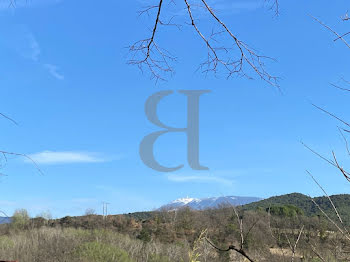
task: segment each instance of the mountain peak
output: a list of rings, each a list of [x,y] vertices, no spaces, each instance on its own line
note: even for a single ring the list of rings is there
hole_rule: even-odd
[[[175,200],[171,202],[172,204],[181,203],[185,204],[185,205],[190,203],[191,202],[196,201],[194,202],[199,201],[201,200],[199,199],[187,197],[184,198],[180,198]]]
[[[180,209],[178,208],[188,207],[192,209],[199,210],[207,209],[212,208],[217,208],[223,205],[229,205],[236,206],[248,204],[254,202],[261,200],[261,198],[253,197],[226,196],[222,197],[218,197],[200,198],[202,199],[188,197],[182,198],[177,199],[161,207],[160,209],[173,210]]]

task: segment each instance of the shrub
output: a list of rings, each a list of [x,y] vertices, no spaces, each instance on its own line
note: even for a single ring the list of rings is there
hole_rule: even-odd
[[[11,226],[15,229],[24,229],[29,225],[30,219],[29,215],[26,209],[17,209],[14,213],[11,222]]]
[[[128,256],[127,252],[117,247],[107,244],[102,243],[95,241],[93,242],[88,242],[81,245],[77,248],[75,252],[77,256],[78,256],[81,260],[83,257],[84,261],[99,262],[132,262],[132,259]]]

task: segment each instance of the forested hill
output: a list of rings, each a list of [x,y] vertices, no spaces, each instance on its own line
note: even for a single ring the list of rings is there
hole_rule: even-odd
[[[299,193],[292,193],[289,194],[271,197],[267,199],[262,200],[248,204],[242,206],[243,210],[247,211],[251,210],[255,211],[259,209],[262,210],[266,210],[270,207],[281,211],[301,213],[306,216],[310,217],[319,215],[323,216],[321,212],[317,206],[312,202],[310,197]],[[350,226],[350,194],[342,194],[338,195],[334,195],[330,196],[339,213],[343,219],[346,224]],[[336,219],[334,211],[330,202],[327,197],[317,197],[313,200],[332,218]],[[127,217],[131,217],[137,220],[150,219],[156,215],[157,215],[159,211],[151,211],[149,212],[138,212],[134,213],[126,214]],[[299,208],[302,212],[298,212]],[[294,207],[298,209],[292,208]]]
[[[299,193],[293,193],[284,195],[277,196],[251,203],[243,206],[243,210],[247,210],[266,209],[270,207],[277,206],[282,206],[291,205],[300,208],[306,216],[316,216],[321,214],[321,212],[317,206],[312,202],[310,197]],[[350,194],[341,194],[339,195],[334,195],[330,196],[339,213],[344,220],[350,225]],[[335,213],[331,204],[327,197],[323,196],[314,198],[315,202],[328,214],[334,218]]]

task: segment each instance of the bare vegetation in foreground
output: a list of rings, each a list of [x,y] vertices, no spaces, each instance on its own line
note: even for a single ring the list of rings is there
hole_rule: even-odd
[[[108,262],[168,262],[172,261],[187,262],[245,261],[294,262],[349,261],[350,257],[348,252],[349,240],[337,230],[336,226],[328,219],[321,214],[312,215],[304,213],[304,207],[300,208],[289,204],[284,205],[271,203],[269,207],[264,206],[247,208],[222,207],[218,209],[198,211],[187,209],[175,211],[150,212],[110,216],[104,217],[92,214],[79,217],[66,217],[59,219],[47,219],[40,217],[30,219],[24,209],[17,211],[11,224],[0,225],[0,259],[9,260],[45,262],[55,261]],[[290,194],[287,198],[302,199],[298,194]]]

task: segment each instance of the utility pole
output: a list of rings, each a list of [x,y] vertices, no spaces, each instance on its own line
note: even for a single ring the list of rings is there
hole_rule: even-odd
[[[103,206],[103,218],[105,219],[108,214],[108,205],[111,203],[106,202],[102,202]]]

